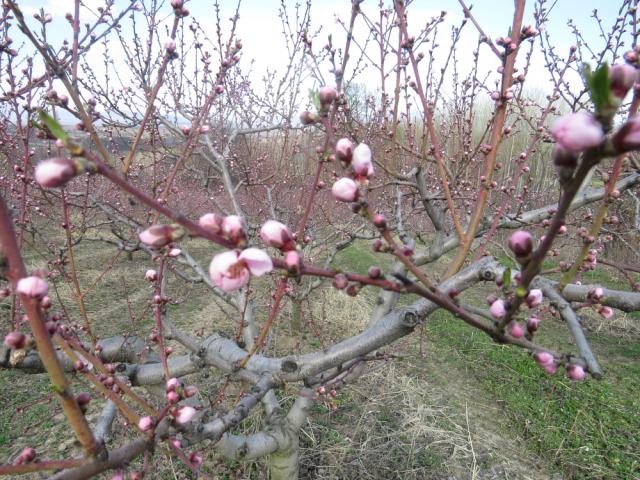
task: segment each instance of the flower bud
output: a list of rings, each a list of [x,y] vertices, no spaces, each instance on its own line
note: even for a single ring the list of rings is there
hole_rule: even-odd
[[[536,316],[533,316],[528,319],[526,323],[527,329],[530,333],[533,333],[537,331],[539,327],[540,323],[540,318]]]
[[[490,311],[491,316],[496,319],[499,320],[503,318],[506,315],[507,311],[504,301],[501,299],[497,299],[491,304]]]
[[[341,161],[348,165],[352,162],[353,149],[353,144],[350,140],[346,138],[342,138],[336,143],[335,152],[336,158]]]
[[[612,308],[611,308],[607,306],[601,306],[598,310],[598,312],[602,317],[606,319],[610,319],[612,318],[614,313]]]
[[[40,299],[45,296],[48,292],[48,283],[40,278],[36,276],[29,276],[19,280],[16,287],[16,292],[24,295],[30,298],[36,299]]]
[[[318,116],[315,114],[308,111],[305,111],[300,114],[300,120],[303,125],[310,125],[316,123],[318,120]]]
[[[20,332],[14,332],[10,332],[6,335],[4,339],[4,343],[8,348],[15,349],[21,349],[25,347],[27,338],[26,335]]]
[[[324,86],[319,89],[319,99],[322,107],[328,107],[337,97],[338,93],[335,87],[329,86]]]
[[[175,378],[170,378],[166,383],[166,390],[167,392],[171,391],[175,391],[177,389],[181,386],[181,383],[177,378],[173,377]]]
[[[585,378],[586,374],[582,366],[574,364],[570,364],[566,366],[567,372],[567,376],[571,379],[577,381],[583,380]]]
[[[340,201],[347,202],[353,202],[357,200],[358,196],[358,186],[353,180],[349,178],[344,177],[337,180],[334,184],[332,188],[332,193],[335,198]]]
[[[183,424],[187,423],[192,420],[196,413],[195,407],[187,406],[183,406],[178,409],[174,414],[176,420],[179,424]]]
[[[151,417],[149,416],[144,416],[139,419],[138,423],[138,427],[142,432],[146,432],[150,430],[153,426],[153,421]]]
[[[617,132],[613,134],[612,139],[613,144],[620,153],[640,148],[640,116],[636,115],[624,124]]]
[[[291,232],[287,226],[275,220],[269,220],[264,223],[260,231],[260,236],[265,244],[284,251],[295,250],[295,242]]]
[[[372,154],[370,148],[365,143],[360,143],[354,150],[351,166],[357,178],[367,179],[373,175],[374,171],[372,160]]]
[[[184,230],[173,225],[167,225],[157,224],[150,227],[139,234],[139,238],[142,243],[154,248],[159,248],[179,239],[184,235]]]
[[[531,253],[533,249],[533,240],[532,236],[529,232],[522,230],[513,233],[508,241],[508,245],[518,259],[526,259]]]
[[[195,468],[199,468],[203,463],[203,455],[197,452],[192,452],[189,457],[189,460]]]
[[[611,92],[619,101],[623,100],[627,93],[634,85],[638,77],[636,68],[625,64],[618,64],[612,66],[609,71]]]
[[[218,234],[222,231],[222,227],[223,217],[214,213],[207,213],[199,218],[198,222],[199,226],[208,231],[214,234]]]
[[[295,250],[291,250],[286,252],[285,259],[285,264],[289,272],[295,275],[299,274],[301,266],[301,259],[299,253]]]
[[[530,308],[534,308],[542,303],[543,299],[543,292],[539,289],[531,289],[525,299],[526,304]]]
[[[373,279],[376,279],[381,277],[382,273],[380,267],[374,266],[370,266],[368,270],[368,276]]]
[[[520,324],[517,322],[512,322],[510,326],[510,328],[509,333],[515,338],[519,338],[523,337],[524,333],[524,331]]]
[[[245,227],[244,222],[241,217],[235,215],[231,215],[224,218],[222,222],[222,230],[223,234],[237,245],[243,244],[246,238]]]
[[[153,282],[157,280],[157,272],[154,270],[150,270],[147,270],[145,274],[145,279],[151,282]]]
[[[601,126],[595,118],[590,114],[583,112],[578,112],[565,115],[557,120],[551,129],[551,134],[561,147],[571,153],[579,153],[589,148],[600,145],[604,139],[604,133]]]
[[[348,284],[348,278],[343,274],[336,274],[334,278],[332,284],[335,288],[340,290],[346,288]]]
[[[166,393],[166,395],[167,401],[171,404],[176,404],[180,400],[180,396],[177,392],[173,391],[170,391]]]
[[[35,168],[34,176],[37,183],[43,187],[48,188],[56,188],[64,186],[80,172],[75,161],[68,158],[57,157],[39,162]]]

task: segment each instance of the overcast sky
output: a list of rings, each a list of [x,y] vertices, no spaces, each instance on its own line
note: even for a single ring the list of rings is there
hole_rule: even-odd
[[[237,33],[244,43],[241,65],[246,66],[254,60],[254,80],[258,82],[268,67],[272,70],[285,66],[286,58],[283,46],[281,22],[278,17],[280,2],[273,0],[242,0]],[[566,22],[571,18],[580,26],[585,38],[599,46],[603,43],[599,36],[598,26],[591,17],[593,10],[597,9],[605,27],[610,27],[617,16],[622,1],[596,0],[550,0],[547,4],[553,7],[553,13],[546,28],[552,35],[559,52],[565,53],[576,40]],[[444,10],[448,12],[441,36],[441,59],[445,56],[451,26],[459,24],[463,16],[457,0],[414,0],[409,9],[409,28],[415,34],[428,19]],[[336,46],[344,45],[344,30],[336,21],[337,17],[348,22],[351,3],[347,0],[314,0],[312,4],[312,29],[322,29],[315,45],[320,46],[325,43],[328,34],[332,34]],[[506,35],[512,20],[513,0],[474,0],[473,11],[483,30],[493,38]],[[59,46],[64,38],[71,39],[71,27],[64,19],[64,14],[73,10],[73,0],[17,1],[26,14],[32,15],[41,8],[55,17],[47,33],[53,46]],[[212,2],[205,0],[192,0],[185,5],[205,28],[215,33],[215,19]],[[476,47],[477,31],[469,24],[465,29],[462,45],[458,65],[463,72],[471,65],[471,50]],[[548,89],[548,79],[539,73],[544,70],[541,56],[535,55],[533,61],[535,73],[528,80],[528,85]],[[483,53],[483,67],[488,71],[495,71],[500,62],[485,47]],[[235,9],[236,1],[221,0],[223,16],[226,27],[231,23],[227,21]],[[365,0],[361,8],[375,18],[378,0]],[[524,24],[534,24],[533,14],[534,2],[528,0]],[[85,0],[85,4],[93,9],[103,3],[97,0]],[[356,36],[366,33],[366,28],[361,21],[356,28]],[[129,3],[125,0],[117,0],[115,11]],[[290,13],[294,11],[295,2],[284,1]],[[171,19],[171,10],[166,0],[167,19]],[[94,54],[97,61],[100,51],[98,47]],[[367,85],[372,91],[376,85]],[[125,21],[124,28],[128,28],[129,23]],[[100,65],[96,62],[96,68],[101,69]],[[86,18],[91,15],[85,11]]]

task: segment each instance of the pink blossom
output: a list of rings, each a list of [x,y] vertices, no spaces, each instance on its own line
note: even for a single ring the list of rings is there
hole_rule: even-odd
[[[612,318],[614,313],[612,308],[611,308],[607,306],[601,306],[598,310],[598,312],[602,317],[606,319],[610,319]]]
[[[523,258],[528,256],[532,252],[533,248],[533,240],[532,236],[529,232],[522,230],[513,233],[510,238],[508,242],[509,248],[513,251],[517,258]]]
[[[334,184],[332,188],[332,193],[335,198],[340,201],[347,202],[353,202],[357,200],[358,196],[358,186],[353,180],[349,178],[344,177],[337,180]]]
[[[247,284],[251,274],[255,276],[260,276],[272,270],[273,266],[271,259],[264,251],[254,248],[249,248],[242,251],[241,253],[236,250],[228,251],[215,255],[209,267],[209,274],[212,281],[217,287],[225,291],[230,292],[240,288]]]
[[[586,374],[582,366],[573,364],[569,364],[571,365],[567,365],[567,376],[573,380],[578,381],[585,379]]]
[[[141,431],[145,432],[151,430],[151,429],[153,425],[153,419],[149,416],[144,416],[139,419],[138,423],[138,427]]]
[[[603,142],[604,134],[601,126],[592,115],[584,112],[567,114],[557,120],[551,129],[551,133],[554,138],[563,149],[572,153],[578,153],[588,148],[594,147]]]
[[[501,319],[505,316],[507,312],[505,304],[502,299],[497,299],[491,304],[490,309],[490,313],[493,318],[497,319]]]
[[[22,349],[26,344],[26,335],[20,332],[13,331],[7,334],[4,339],[4,344],[8,347],[12,349]]]
[[[361,142],[354,150],[351,165],[354,172],[358,178],[368,178],[373,175],[374,171],[372,160],[372,154],[369,146]]]
[[[543,370],[547,373],[551,375],[555,374],[557,371],[558,365],[554,362],[553,362],[543,365],[542,366]]]
[[[279,249],[283,251],[287,251],[295,249],[295,244],[291,232],[287,226],[275,220],[268,220],[262,227],[260,231],[260,236],[265,244]]]
[[[145,279],[151,282],[153,282],[157,280],[157,273],[155,270],[149,269],[151,270],[147,270],[145,274]]]
[[[543,300],[543,292],[539,289],[533,289],[529,291],[529,292],[525,300],[529,308],[533,308],[541,304]]]
[[[49,188],[63,187],[68,182],[78,174],[78,170],[74,161],[67,158],[56,157],[40,162],[35,168],[34,176],[37,183],[44,187]]]
[[[173,248],[168,252],[168,256],[171,257],[177,257],[181,255],[181,249],[177,248]]]
[[[338,160],[345,162],[346,164],[350,164],[352,159],[353,151],[353,143],[349,139],[345,138],[341,138],[336,144],[335,151],[336,156]]]
[[[16,287],[16,292],[24,295],[30,298],[39,299],[45,296],[48,292],[49,287],[47,282],[40,278],[36,276],[29,276],[19,280]]]
[[[198,222],[201,227],[206,230],[214,234],[219,234],[222,230],[223,217],[214,213],[207,213],[199,218]]]
[[[187,423],[192,420],[196,413],[195,407],[187,406],[183,406],[178,409],[174,414],[175,418],[178,423],[183,424]]]

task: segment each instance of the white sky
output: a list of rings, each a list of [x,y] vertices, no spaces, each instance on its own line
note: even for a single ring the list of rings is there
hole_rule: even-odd
[[[275,0],[244,0],[241,4],[237,35],[243,42],[241,66],[248,67],[253,59],[253,80],[257,87],[267,69],[283,69],[286,63],[281,23],[278,17],[280,2]],[[594,0],[556,0],[551,20],[546,28],[552,35],[559,52],[565,53],[576,41],[566,22],[572,17],[582,30],[584,37],[598,46],[602,45],[596,23],[590,17],[595,8],[603,18],[605,27],[609,27],[617,15],[622,1]],[[409,8],[409,26],[412,33],[417,33],[420,27],[431,17],[443,10],[447,11],[446,21],[441,27],[439,58],[444,58],[449,40],[451,26],[459,25],[463,16],[457,0],[415,0]],[[313,45],[316,50],[325,43],[328,35],[332,34],[336,47],[344,45],[344,29],[336,22],[337,17],[347,23],[350,12],[350,2],[346,0],[314,0],[312,4],[312,30],[321,29],[321,33]],[[63,39],[71,39],[71,27],[64,18],[65,13],[73,11],[74,0],[17,1],[27,15],[32,15],[42,8],[55,18],[49,26],[49,38],[54,47],[59,47]],[[513,9],[513,0],[474,0],[473,12],[486,33],[493,38],[507,34]],[[194,17],[198,18],[200,24],[213,34],[215,30],[215,16],[212,2],[203,0],[192,0],[186,4]],[[464,75],[472,63],[471,52],[476,44],[477,32],[470,23],[466,26],[458,61],[458,66]],[[488,71],[494,72],[500,63],[485,45],[482,50],[482,66]],[[225,29],[231,24],[227,20],[235,10],[236,1],[222,0],[221,6]],[[548,89],[548,78],[538,74],[527,79],[527,85]],[[376,19],[378,0],[367,0],[362,5],[362,9]],[[534,24],[533,14],[534,1],[528,0],[524,24]],[[533,55],[534,72],[544,72],[544,67],[541,55]],[[96,48],[92,55],[97,71],[101,69],[100,48]],[[356,27],[355,36],[362,38],[367,28],[360,19]],[[367,88],[375,91],[377,77],[367,74]],[[84,0],[84,4],[94,10],[103,3],[99,0]],[[294,16],[295,1],[285,2],[290,15]],[[115,12],[127,5],[127,0],[116,0]],[[166,1],[167,19],[171,20],[171,9]],[[130,28],[128,19],[123,25],[124,33]],[[83,9],[84,18],[90,18],[90,14]]]

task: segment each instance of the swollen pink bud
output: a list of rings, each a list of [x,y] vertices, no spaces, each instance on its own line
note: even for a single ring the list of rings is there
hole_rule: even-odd
[[[76,400],[79,406],[85,406],[89,404],[91,400],[91,396],[87,393],[85,392],[81,392],[76,396]]]
[[[509,333],[515,338],[520,338],[524,335],[524,331],[520,324],[517,322],[512,322]]]
[[[173,248],[168,252],[168,256],[174,258],[180,256],[182,252],[181,251],[179,248]]]
[[[640,148],[640,116],[636,115],[628,121],[613,135],[612,140],[618,150],[623,152]]]
[[[231,215],[225,217],[222,222],[222,230],[225,236],[227,236],[229,239],[237,244],[242,241],[246,238],[244,220],[243,222],[242,218],[236,215]]]
[[[525,300],[526,303],[529,308],[533,308],[541,304],[543,300],[543,292],[539,289],[533,289],[529,291],[529,292]]]
[[[151,417],[149,416],[144,416],[139,419],[138,426],[139,429],[144,432],[150,431],[153,425],[153,421]]]
[[[189,461],[197,468],[201,466],[203,462],[203,457],[200,453],[196,452],[192,452],[189,457]]]
[[[533,333],[537,331],[539,327],[541,321],[539,317],[535,316],[533,316],[528,319],[526,323],[527,329],[530,333]]]
[[[14,332],[10,332],[5,336],[4,340],[4,344],[8,347],[12,349],[21,349],[25,347],[27,338],[26,335],[20,332]]]
[[[150,270],[147,270],[145,274],[145,279],[151,282],[153,282],[157,280],[157,272],[154,270]]]
[[[44,187],[49,188],[63,187],[65,185],[79,173],[76,164],[72,159],[57,157],[40,162],[35,168],[34,176],[37,183]]]
[[[604,140],[604,134],[601,126],[593,116],[587,113],[581,112],[568,114],[562,117],[557,120],[551,129],[551,134],[561,147],[567,151],[573,153],[578,153],[588,148],[598,146]]]
[[[638,77],[636,68],[625,64],[618,64],[612,66],[609,71],[611,92],[620,100],[624,99],[627,93],[634,85]]]
[[[164,46],[168,53],[174,53],[176,49],[176,42],[170,39],[166,41]]]
[[[47,282],[36,276],[29,276],[19,280],[16,287],[16,292],[24,295],[30,298],[39,299],[45,296],[48,292],[48,286]]]
[[[206,230],[214,234],[219,234],[222,230],[223,217],[220,216],[214,213],[207,213],[199,218],[198,222],[201,227]]]
[[[354,150],[351,165],[356,177],[361,178],[368,178],[373,175],[374,171],[372,160],[372,154],[369,146],[361,142]]]
[[[193,397],[197,392],[197,387],[194,385],[189,385],[185,387],[184,388],[184,396],[187,398]]]
[[[187,406],[183,406],[178,409],[174,414],[175,418],[178,423],[183,424],[187,423],[192,420],[196,413],[195,407]]]
[[[596,287],[589,292],[589,296],[596,300],[600,300],[604,295],[604,289],[600,287]]]
[[[502,299],[497,299],[491,304],[490,309],[490,313],[493,318],[500,320],[505,316],[507,312],[505,304]]]
[[[174,391],[181,386],[181,382],[176,378],[170,378],[166,383],[166,391]]]
[[[174,404],[179,402],[178,401],[180,400],[180,397],[178,393],[174,391],[170,391],[166,393],[166,396],[167,400],[170,404]]]
[[[172,8],[177,9],[181,9],[183,6],[183,0],[171,0],[171,4]]]
[[[260,236],[265,244],[284,251],[295,250],[295,244],[291,232],[287,226],[275,220],[268,220],[262,227],[260,231]]]
[[[607,306],[601,306],[598,310],[598,312],[602,317],[606,319],[610,319],[612,318],[614,313],[612,308],[611,308]]]
[[[353,144],[350,140],[346,138],[341,138],[336,144],[335,150],[336,158],[341,161],[345,162],[346,164],[350,164],[352,159],[353,151]]]
[[[513,251],[517,258],[525,258],[529,256],[533,249],[533,240],[532,236],[529,232],[522,230],[513,233],[510,238],[508,244],[509,248]]]
[[[286,253],[284,261],[288,271],[293,274],[297,275],[300,271],[301,263],[301,259],[299,253],[295,250],[291,250]]]
[[[327,106],[337,98],[338,93],[335,87],[329,86],[324,86],[319,89],[319,99],[322,106]]]
[[[569,364],[571,365],[567,365],[567,376],[573,380],[578,381],[585,379],[586,374],[582,366],[573,364]]]
[[[150,227],[139,234],[139,238],[141,242],[151,247],[158,248],[162,247],[170,243],[174,240],[174,235],[175,229],[169,225],[156,224]]]
[[[337,274],[334,278],[333,282],[332,283],[335,288],[340,290],[346,288],[348,284],[348,278],[343,274]]]
[[[550,353],[545,351],[540,351],[533,354],[535,360],[540,366],[544,366],[555,362],[554,356]]]
[[[334,183],[332,189],[332,193],[335,198],[340,201],[347,202],[353,202],[357,200],[358,196],[358,186],[353,180],[349,178],[343,177]]]

